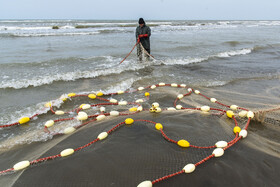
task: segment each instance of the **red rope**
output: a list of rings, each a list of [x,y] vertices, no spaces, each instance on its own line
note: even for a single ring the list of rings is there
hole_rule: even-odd
[[[5,125],[1,125],[0,128],[4,128],[13,126],[18,125],[19,125],[19,122],[16,122],[16,123]]]
[[[106,132],[109,134],[116,130],[118,128],[122,125],[126,123],[124,122],[122,122],[118,124],[108,131]]]
[[[176,98],[173,104],[176,109],[177,101],[180,99]]]
[[[195,164],[193,165],[197,166],[205,162],[211,158],[215,156],[214,155],[213,153],[212,155],[210,155],[207,157],[203,159]]]
[[[171,142],[177,144],[177,141],[171,139],[164,133],[162,129],[161,130],[160,129],[161,133],[166,140]]]
[[[94,121],[96,121],[96,119],[92,119],[92,120],[86,122],[78,126],[76,126],[76,130],[77,129],[90,123]]]
[[[11,168],[6,170],[0,171],[0,175],[14,170],[14,168]]]
[[[78,151],[89,146],[94,143],[98,141],[100,139],[98,138],[92,141],[87,144],[86,144],[83,146],[79,147],[75,149],[74,150],[74,151]]]
[[[151,123],[155,124],[157,123],[149,120],[139,119],[134,121],[139,121]]]
[[[29,118],[32,119],[40,114],[38,114],[38,113],[34,115]]]
[[[163,180],[165,180],[174,176],[184,173],[184,170],[180,170],[182,171],[179,171],[175,173],[168,175],[165,176],[160,178],[153,181],[152,180],[152,184],[158,183],[159,182]]]
[[[67,118],[54,120],[54,122],[58,122],[63,121],[73,120],[75,118],[73,117],[71,118]]]
[[[198,146],[190,145],[190,147],[201,149],[206,149],[215,148],[217,146],[213,145],[215,146],[210,146],[206,147]]]
[[[136,43],[132,49],[127,55],[119,64],[121,64],[132,52],[139,42],[136,42]]]
[[[30,162],[31,165],[39,163],[44,161],[56,159],[54,158],[62,157],[60,156],[62,155],[58,154],[56,155],[55,155],[47,157],[34,160]]]
[[[200,95],[204,97],[209,100],[210,100],[210,98],[200,93]]]
[[[251,120],[251,118],[248,118],[247,124],[246,124],[244,129],[247,130],[248,127]]]
[[[228,108],[230,108],[230,106],[224,104],[217,101],[215,103],[219,104],[220,105],[224,106]]]

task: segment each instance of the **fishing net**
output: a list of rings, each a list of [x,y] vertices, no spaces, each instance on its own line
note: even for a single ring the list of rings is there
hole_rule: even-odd
[[[106,94],[101,92],[78,94],[72,93],[65,95],[54,101],[47,102],[44,107],[48,109],[48,113],[38,113],[30,117],[25,117],[14,123],[0,126],[4,130],[19,129],[12,138],[1,143],[5,144],[13,144],[13,148],[2,152],[1,172],[0,180],[3,184],[18,186],[147,186],[184,186],[188,185],[213,186],[233,186],[237,184],[231,181],[239,180],[239,184],[248,185],[244,178],[251,178],[251,173],[242,171],[242,166],[254,163],[254,154],[265,160],[269,158],[271,163],[277,163],[277,159],[271,159],[270,155],[277,158],[277,152],[269,150],[264,153],[257,151],[254,143],[260,141],[259,136],[258,126],[266,127],[267,132],[279,131],[279,108],[275,107],[275,103],[271,103],[270,108],[261,111],[256,109],[251,111],[244,107],[253,102],[248,100],[242,101],[240,94],[208,89],[200,90],[189,88],[184,84],[171,84],[159,83],[159,84]],[[41,142],[28,144],[24,143],[14,144],[31,133],[47,137]],[[268,178],[272,184],[276,184],[277,173],[270,173],[269,177],[265,174],[259,179]],[[251,179],[249,183],[255,185],[260,184],[258,180]],[[261,170],[269,172],[269,168],[254,168],[256,172]],[[269,143],[277,145],[278,138],[274,141]],[[247,131],[251,145],[247,140]],[[225,176],[217,181],[218,176]],[[240,173],[245,176],[240,178]],[[226,99],[229,95],[232,99]],[[205,91],[210,96],[206,96]],[[254,136],[250,136],[251,132]]]

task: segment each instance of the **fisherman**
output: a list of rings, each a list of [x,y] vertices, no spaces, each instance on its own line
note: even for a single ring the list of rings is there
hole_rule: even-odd
[[[138,59],[141,63],[143,54],[143,49],[144,48],[148,54],[145,54],[146,60],[149,60],[150,48],[150,41],[149,37],[151,36],[151,31],[150,27],[146,25],[144,19],[142,18],[140,18],[138,22],[139,24],[139,25],[136,29],[136,39],[138,43],[137,46],[137,53]],[[141,47],[140,43],[142,44],[143,48]]]

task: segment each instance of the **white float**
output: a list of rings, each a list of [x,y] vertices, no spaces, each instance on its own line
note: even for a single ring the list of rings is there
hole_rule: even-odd
[[[185,96],[183,94],[179,94],[177,97],[179,99],[181,99]]]
[[[217,102],[217,99],[215,98],[210,98],[210,101],[213,103]]]
[[[102,121],[101,120],[105,119],[106,116],[104,115],[100,115],[96,117],[97,122],[98,121]]]
[[[221,148],[217,148],[211,153],[214,154],[215,157],[220,157],[224,154],[224,150]]]
[[[207,112],[210,111],[210,107],[208,106],[202,106],[201,109],[201,111]]]
[[[150,181],[144,181],[140,183],[137,187],[152,187],[152,182]]]
[[[49,128],[50,127],[54,125],[54,120],[50,120],[45,123],[45,127]]]
[[[195,170],[196,166],[193,164],[188,164],[182,169],[186,172],[184,173],[191,173]]]
[[[74,149],[70,148],[64,150],[60,153],[61,157],[65,157],[73,154],[74,153]]]
[[[64,134],[69,134],[73,133],[76,129],[73,127],[67,127],[69,128],[64,129]]]
[[[57,115],[63,115],[64,113],[64,111],[59,110],[54,113]]]
[[[29,165],[30,167],[30,162],[28,161],[22,161],[20,162],[19,162],[13,166],[13,169],[17,171],[20,170],[27,168]]]
[[[223,148],[227,146],[229,144],[225,141],[219,141],[214,145],[218,148]]]
[[[110,114],[110,116],[119,116],[119,112],[117,111],[111,111]]]
[[[242,138],[246,138],[248,133],[247,130],[243,129],[239,132],[239,136],[242,136]]]
[[[97,138],[99,138],[99,140],[103,140],[103,139],[107,138],[108,134],[107,132],[103,132],[99,134]]]
[[[127,105],[127,101],[121,101],[117,104],[122,105]]]

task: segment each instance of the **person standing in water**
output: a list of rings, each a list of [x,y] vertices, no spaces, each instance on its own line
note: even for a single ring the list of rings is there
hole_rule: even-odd
[[[146,25],[144,19],[142,18],[140,18],[138,22],[139,24],[139,25],[136,29],[136,38],[137,42],[139,42],[137,46],[137,52],[138,60],[141,61],[142,61],[143,52],[144,52],[140,45],[140,43],[141,43],[144,49],[150,54],[150,39],[149,39],[151,35],[151,31],[150,27]],[[149,55],[145,54],[146,60],[149,60]]]

